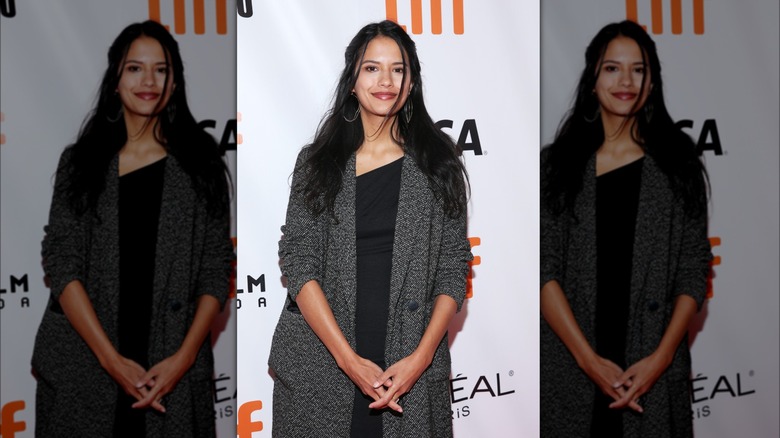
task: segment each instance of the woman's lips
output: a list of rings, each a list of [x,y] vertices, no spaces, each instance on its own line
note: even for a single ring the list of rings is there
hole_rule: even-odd
[[[142,93],[135,93],[135,94],[139,99],[146,100],[155,100],[159,97],[159,93],[148,92],[144,92]]]
[[[613,96],[620,100],[632,100],[636,97],[637,93],[625,92],[620,92],[616,93],[613,93]]]
[[[394,99],[397,95],[396,93],[386,92],[379,92],[375,93],[372,93],[373,96],[379,99],[383,100],[387,100]]]

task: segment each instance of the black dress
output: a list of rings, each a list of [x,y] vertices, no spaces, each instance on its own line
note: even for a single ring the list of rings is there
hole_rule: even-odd
[[[613,362],[625,370],[626,366],[625,356],[626,336],[628,321],[634,237],[643,158],[635,161],[597,177],[596,184],[597,284],[595,327],[596,354]],[[597,387],[595,399],[591,434],[592,438],[619,438],[623,436],[622,419],[623,410],[615,410],[607,407],[613,400]]]
[[[134,361],[148,370],[150,366],[148,358],[148,341],[151,322],[153,281],[154,275],[157,234],[166,157],[142,168],[119,177],[119,208],[120,288],[118,322],[118,350],[121,355]],[[145,426],[145,416],[147,409],[134,409],[130,407],[136,400],[119,387],[114,429],[114,437],[142,437],[146,435]]]
[[[389,308],[390,278],[391,274],[394,232],[399,198],[402,166],[404,157],[359,176],[356,180],[356,219],[357,285],[355,331],[357,355],[375,362],[383,371],[386,367],[384,356],[385,341]],[[351,436],[357,438],[382,437],[382,411],[372,410],[367,407],[374,399],[364,395],[356,388],[353,409]]]

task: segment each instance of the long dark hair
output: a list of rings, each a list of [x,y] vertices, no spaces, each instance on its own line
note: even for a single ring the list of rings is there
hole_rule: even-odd
[[[667,110],[663,93],[663,82],[660,63],[655,44],[645,30],[639,25],[631,21],[607,24],[596,35],[586,49],[585,58],[586,63],[579,80],[573,106],[567,113],[560,124],[553,143],[546,149],[542,170],[541,200],[555,213],[572,210],[575,197],[581,189],[586,164],[604,142],[605,136],[600,114],[598,98],[593,92],[608,44],[619,36],[630,38],[638,44],[652,82],[644,106],[635,109],[629,128],[632,136],[648,156],[652,157],[669,180],[673,193],[682,199],[688,214],[697,215],[706,212],[708,185],[707,173],[697,154],[693,140],[676,126]],[[645,82],[643,79],[639,95],[645,92]]]
[[[432,191],[446,213],[454,218],[466,213],[468,179],[465,168],[460,158],[461,152],[452,139],[436,128],[424,104],[420,62],[417,56],[415,44],[405,31],[396,23],[387,20],[366,25],[357,33],[348,46],[345,53],[345,65],[334,94],[332,106],[322,119],[309,149],[308,157],[304,164],[307,177],[299,186],[291,188],[302,193],[307,206],[315,215],[327,211],[333,216],[335,199],[341,188],[347,161],[364,141],[363,123],[359,117],[352,121],[359,106],[356,98],[350,95],[359,74],[357,66],[361,63],[368,44],[373,39],[380,36],[388,37],[395,41],[401,51],[406,68],[399,96],[409,92],[404,108],[397,112],[390,128],[394,140],[415,162],[428,179]],[[405,90],[407,74],[410,79],[409,90]]]
[[[173,74],[173,90],[165,108],[158,108],[154,123],[155,137],[171,156],[175,157],[190,178],[197,194],[206,201],[209,211],[214,214],[227,212],[229,204],[227,168],[220,156],[217,143],[214,138],[199,127],[189,108],[186,97],[186,84],[183,65],[177,43],[168,31],[159,23],[150,20],[126,26],[115,40],[108,50],[108,64],[99,89],[96,105],[86,117],[75,143],[69,146],[71,156],[66,191],[70,205],[77,214],[94,211],[98,197],[105,187],[105,179],[109,164],[126,142],[128,135],[122,115],[122,103],[116,91],[128,52],[132,43],[140,37],[149,37],[159,42],[165,53],[169,66],[167,74]],[[169,81],[166,79],[162,95],[166,94]]]

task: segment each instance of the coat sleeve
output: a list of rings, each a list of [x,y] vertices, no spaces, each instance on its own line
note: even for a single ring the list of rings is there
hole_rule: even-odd
[[[203,295],[210,295],[216,297],[222,309],[230,292],[230,281],[234,271],[235,254],[230,236],[230,218],[229,207],[225,211],[215,214],[206,213],[206,220],[203,255],[200,264],[197,284],[195,293],[196,297]]]
[[[300,188],[305,182],[305,174],[304,165],[308,149],[304,149],[299,153],[295,166],[285,223],[281,228],[283,235],[279,243],[279,254],[281,272],[287,279],[287,291],[291,299],[295,300],[303,285],[311,280],[322,282],[325,267],[326,247],[326,212],[315,216],[306,206]]]
[[[700,310],[706,295],[712,257],[711,248],[708,237],[707,226],[708,219],[706,213],[702,213],[694,217],[688,214],[683,215],[684,219],[680,252],[679,263],[672,292],[675,297],[683,294],[691,296],[696,302]]]
[[[542,195],[540,202],[540,288],[550,281],[555,280],[562,283],[564,265],[563,260],[564,249],[563,240],[563,228],[561,222],[562,218],[553,214]],[[545,187],[545,161],[549,153],[549,149],[544,149],[541,154],[541,170],[540,175],[543,180],[541,186]]]
[[[77,280],[84,283],[87,269],[89,238],[88,227],[85,221],[86,214],[79,217],[71,207],[66,191],[69,181],[71,149],[67,148],[61,155],[57,170],[48,223],[44,228],[44,238],[42,242],[42,265],[48,281],[52,297],[58,300],[66,285],[72,281]]]
[[[457,311],[461,308],[466,292],[466,280],[470,270],[469,263],[473,258],[470,245],[467,236],[467,215],[465,211],[458,217],[452,218],[445,214],[443,219],[441,248],[437,265],[433,292],[435,296],[442,294],[449,296],[454,299],[457,304]]]

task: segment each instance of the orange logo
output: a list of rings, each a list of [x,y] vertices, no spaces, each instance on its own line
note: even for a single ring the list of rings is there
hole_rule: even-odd
[[[15,437],[16,432],[21,432],[26,430],[26,422],[22,421],[15,421],[15,413],[25,409],[25,402],[22,400],[7,402],[2,408],[0,415],[0,436],[7,438],[11,438]]]
[[[6,139],[5,134],[1,133],[0,134],[0,145],[2,145],[6,143]],[[4,113],[0,112],[0,123],[4,122]]]
[[[253,421],[251,417],[254,412],[262,410],[263,404],[261,400],[255,400],[253,401],[245,402],[239,407],[237,421],[237,432],[238,438],[252,438],[252,434],[255,432],[259,432],[263,430],[263,425],[262,421]]]
[[[431,27],[431,33],[437,35],[442,34],[443,25],[442,4],[442,0],[430,0]],[[423,9],[422,0],[410,0],[412,31],[413,34],[423,34]],[[464,33],[464,0],[452,0],[453,34],[460,35]],[[386,18],[397,23],[407,30],[407,27],[398,21],[398,15],[397,0],[385,0],[386,10]]]
[[[243,137],[241,133],[238,133],[237,136],[237,144],[239,145],[243,143]],[[242,120],[242,114],[241,112],[237,112],[237,121],[239,124]]]
[[[205,34],[206,30],[206,18],[204,0],[192,0],[192,10],[194,17],[194,33],[200,35]],[[184,34],[186,31],[186,13],[185,0],[173,0],[174,30],[175,34]],[[227,17],[228,9],[227,0],[215,0],[215,11],[216,33],[222,35],[227,34]],[[164,24],[161,19],[161,13],[160,0],[148,0],[149,10],[149,19]],[[170,32],[170,25],[165,26]]]
[[[653,34],[663,34],[663,0],[650,0],[651,28]],[[683,33],[683,10],[682,6],[683,0],[670,0],[671,11],[671,28],[672,34],[678,35]],[[692,4],[693,33],[701,36],[704,32],[704,0],[691,0]],[[641,24],[638,19],[638,9],[637,0],[626,0],[626,19]],[[643,25],[646,30],[647,26]]]
[[[714,267],[721,264],[721,257],[715,254],[711,262],[711,268],[707,284],[707,290],[706,299],[712,299],[714,295],[713,290],[713,280],[715,276]],[[709,237],[710,247],[721,246],[721,237]]]
[[[474,256],[472,261],[469,264],[469,272],[467,277],[466,290],[466,298],[473,298],[473,286],[472,282],[474,274],[473,271],[473,267],[481,264],[481,256]],[[481,239],[478,237],[472,237],[468,238],[471,248],[472,248],[481,244]]]

